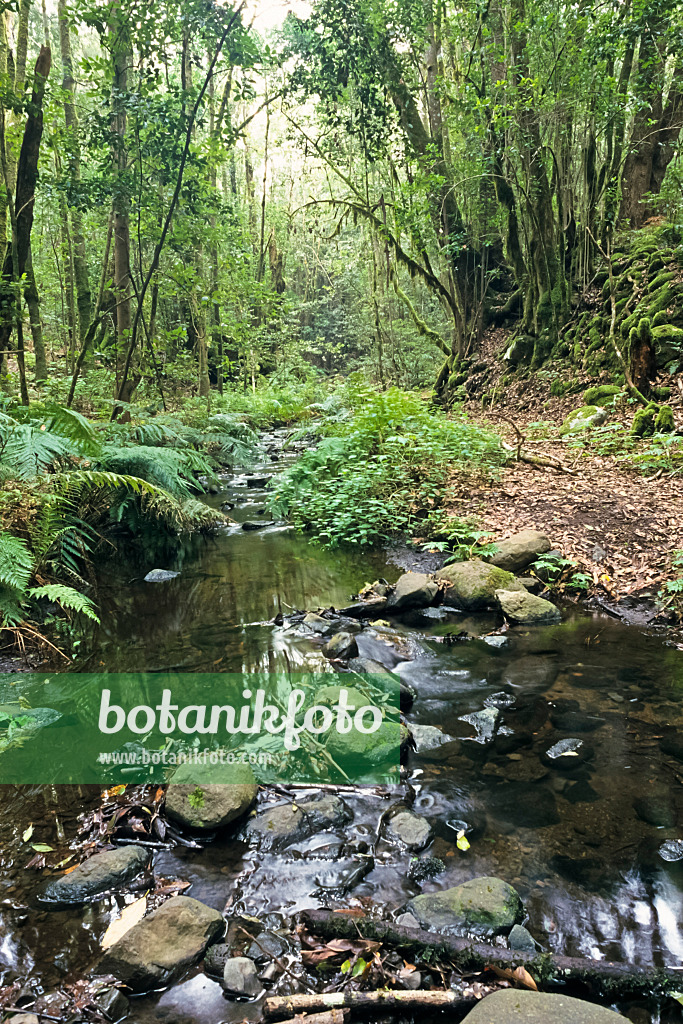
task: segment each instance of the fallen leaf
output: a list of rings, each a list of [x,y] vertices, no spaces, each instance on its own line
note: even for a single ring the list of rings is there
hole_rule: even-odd
[[[31,823],[27,828],[22,835],[22,842],[28,842],[33,834],[33,826]]]
[[[101,944],[102,949],[108,949],[118,941],[136,924],[143,919],[146,910],[147,900],[145,895],[124,908],[119,918],[110,923],[102,939]]]

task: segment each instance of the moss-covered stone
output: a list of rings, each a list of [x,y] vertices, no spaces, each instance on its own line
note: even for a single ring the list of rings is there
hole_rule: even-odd
[[[657,365],[660,369],[669,362],[683,355],[683,329],[667,323],[652,328],[652,336],[655,347]]]
[[[501,589],[526,591],[523,585],[516,580],[512,573],[504,570],[475,558],[468,561],[455,563],[439,571],[434,578],[448,584],[447,597],[448,603],[453,602],[465,610],[476,610],[496,606],[496,590]]]
[[[607,418],[607,414],[605,410],[595,405],[586,405],[574,411],[567,416],[560,429],[560,435],[563,436],[567,434],[588,430],[603,423]]]
[[[432,930],[454,934],[473,933],[488,937],[508,931],[523,918],[524,908],[520,897],[515,889],[503,880],[493,877],[474,878],[458,886],[439,892],[422,894],[409,901],[406,909],[415,916],[422,926]]]
[[[675,429],[675,422],[672,409],[669,405],[664,405],[660,407],[655,420],[655,431],[659,433],[672,433]]]
[[[600,385],[586,389],[583,395],[584,400],[587,406],[604,406],[611,403],[616,396],[620,394],[622,389],[615,385]]]
[[[648,287],[648,292],[651,293],[655,291],[676,277],[676,273],[672,271],[667,271],[665,270],[657,275],[651,282]]]
[[[645,437],[652,436],[655,431],[655,417],[657,413],[657,406],[651,403],[648,406],[637,411],[634,417],[631,429],[631,435],[637,437]]]

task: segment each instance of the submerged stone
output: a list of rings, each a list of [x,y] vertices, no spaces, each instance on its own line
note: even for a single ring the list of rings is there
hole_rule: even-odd
[[[557,742],[543,752],[542,760],[551,767],[572,770],[589,758],[593,753],[592,748],[587,745],[584,740],[577,738],[566,738]]]
[[[347,806],[341,798],[331,795],[322,795],[298,801],[296,805],[289,803],[270,808],[259,814],[249,822],[246,828],[246,838],[253,840],[257,840],[262,850],[280,850],[319,832],[347,822],[351,816]]]
[[[492,876],[474,879],[441,892],[423,894],[414,898],[407,903],[406,910],[417,918],[422,927],[452,934],[471,933],[489,937],[508,931],[522,919],[524,910],[520,896],[515,889],[503,880]]]
[[[660,847],[658,851],[659,855],[664,861],[672,863],[683,860],[683,840],[666,840]]]
[[[160,569],[154,569],[147,573],[143,581],[150,583],[156,583],[167,582],[177,577],[181,574],[176,571],[171,571]]]
[[[95,854],[68,873],[50,881],[46,884],[39,896],[41,902],[63,905],[90,902],[114,888],[123,886],[143,871],[149,859],[149,852],[140,846],[126,846]]]

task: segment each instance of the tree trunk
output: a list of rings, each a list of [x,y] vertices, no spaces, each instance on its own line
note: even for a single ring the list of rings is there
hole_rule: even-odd
[[[29,313],[30,322],[35,358],[35,379],[36,383],[46,382],[48,376],[46,354],[43,336],[39,293],[36,285],[30,249],[26,267],[25,276],[26,281],[24,291],[27,306]]]
[[[131,306],[130,241],[130,210],[124,179],[127,166],[126,137],[127,116],[123,99],[128,91],[128,77],[129,63],[132,56],[122,13],[120,6],[117,10],[118,17],[110,27],[114,76],[112,90],[112,129],[116,136],[116,146],[113,156],[115,173],[117,181],[114,199],[114,293],[116,297],[117,354],[116,361],[116,395],[121,401],[128,402],[132,396],[134,375],[127,375],[125,388],[121,391],[120,382],[124,376],[127,350],[132,325]]]

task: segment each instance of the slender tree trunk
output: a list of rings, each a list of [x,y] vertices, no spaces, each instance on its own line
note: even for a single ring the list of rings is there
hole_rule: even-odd
[[[124,180],[127,168],[126,131],[127,117],[124,99],[128,92],[129,66],[132,56],[125,25],[125,14],[118,5],[117,17],[110,27],[110,37],[112,41],[113,72],[112,101],[112,128],[116,137],[116,146],[113,155],[115,173],[117,181],[114,202],[113,246],[114,250],[114,293],[116,297],[117,354],[116,363],[116,397],[128,403],[134,389],[134,375],[128,379],[122,394],[120,383],[125,373],[126,352],[132,326],[131,303],[130,242],[130,207]]]
[[[43,336],[39,294],[36,283],[33,268],[31,251],[30,249],[25,272],[25,284],[24,293],[29,314],[35,358],[35,379],[36,383],[46,382],[48,376],[46,354]]]

